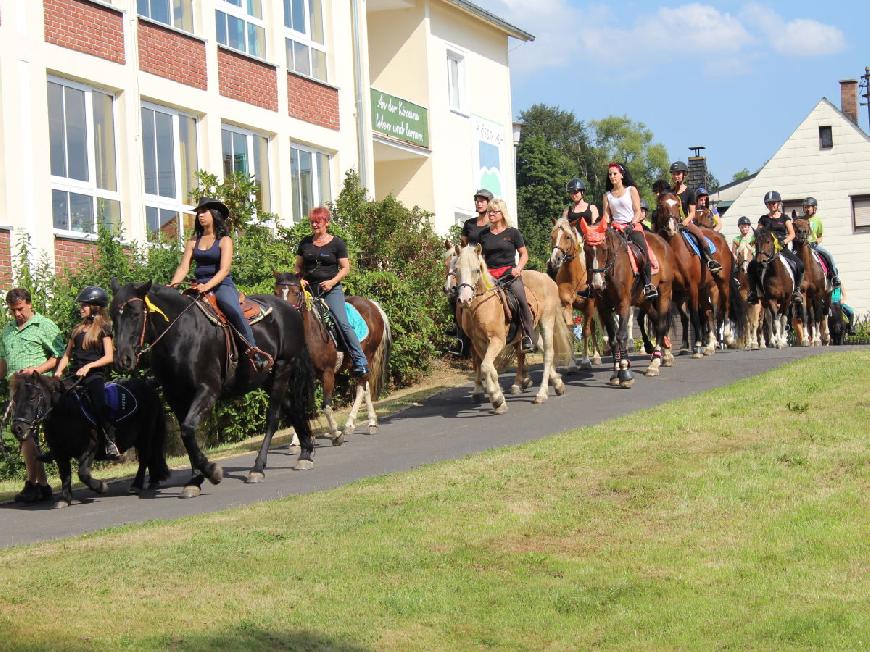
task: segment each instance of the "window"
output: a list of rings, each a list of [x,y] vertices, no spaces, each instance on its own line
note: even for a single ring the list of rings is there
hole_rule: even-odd
[[[870,231],[870,195],[852,196],[853,229],[855,232],[862,231]]]
[[[833,146],[832,126],[819,126],[819,145],[820,149],[831,149]]]
[[[117,181],[114,124],[114,96],[63,80],[49,80],[47,88],[50,146],[50,163],[53,225],[55,229],[85,234],[96,234],[98,224],[116,228],[120,226],[121,212]]]
[[[182,238],[193,226],[193,216],[182,211],[190,209],[190,193],[196,187],[197,149],[196,119],[161,106],[143,104],[141,112],[146,224],[148,239],[157,240],[162,236],[168,238]]]
[[[137,11],[139,15],[144,16],[158,22],[192,33],[193,29],[193,23],[192,0],[137,0]]]
[[[323,81],[327,81],[327,71],[322,0],[284,0],[285,44],[288,70]]]
[[[461,113],[465,113],[465,77],[464,56],[448,50],[447,56],[448,90],[449,108],[453,111]]]
[[[262,0],[215,0],[216,8],[216,20],[217,42],[239,51],[264,59],[266,55],[265,38],[265,24],[263,19]]]
[[[291,149],[291,175],[293,210],[293,218],[295,222],[305,218],[313,207],[323,205],[332,200],[330,167],[331,163],[331,156],[322,152],[293,145]]]
[[[253,177],[258,186],[258,198],[261,209],[267,212],[271,210],[271,196],[268,157],[268,139],[263,136],[237,128],[225,126],[222,129],[222,147],[225,178],[237,172]]]

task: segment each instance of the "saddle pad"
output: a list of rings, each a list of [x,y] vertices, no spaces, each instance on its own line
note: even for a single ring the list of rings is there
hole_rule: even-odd
[[[629,256],[633,272],[635,276],[638,274],[639,268],[638,260],[643,256],[634,243],[628,242],[628,248]],[[653,248],[649,245],[649,241],[647,239],[647,251],[649,252],[651,275],[657,274],[660,270],[659,262]]]
[[[696,256],[700,257],[701,253],[699,249],[698,243],[694,235],[689,230],[681,230],[682,235],[687,244]],[[716,253],[717,250],[712,240],[704,235],[704,239],[711,253]]]
[[[787,271],[794,287],[795,283],[795,278],[794,271],[792,268],[792,264],[790,260],[785,256],[783,254],[779,254],[779,258]]]
[[[138,409],[138,403],[133,393],[126,387],[117,383],[110,382],[105,384],[105,400],[110,419],[116,424],[120,423],[134,414]],[[86,392],[80,390],[74,393],[79,403],[82,413],[91,424],[96,425],[97,421],[92,412],[90,401],[85,398]]]
[[[364,319],[357,309],[349,302],[345,301],[345,307],[348,320],[358,339],[361,343],[365,340],[369,333],[368,327]]]
[[[829,270],[823,257],[816,251],[812,249],[812,256],[821,267],[826,278],[829,274]]]

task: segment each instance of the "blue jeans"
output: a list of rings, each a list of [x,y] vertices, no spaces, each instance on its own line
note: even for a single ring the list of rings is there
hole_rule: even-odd
[[[229,321],[242,335],[250,347],[256,346],[255,338],[248,320],[244,316],[239,303],[239,292],[233,282],[224,280],[223,282],[212,290],[215,295],[218,305]]]
[[[354,368],[367,367],[367,361],[358,338],[355,332],[348,321],[345,306],[345,296],[340,282],[333,289],[326,293],[321,295],[324,300],[327,304],[343,336],[349,350],[348,352],[351,357]]]

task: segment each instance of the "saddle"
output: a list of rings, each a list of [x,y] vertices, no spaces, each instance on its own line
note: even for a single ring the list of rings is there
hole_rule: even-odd
[[[618,228],[617,230],[624,239],[626,244],[632,269],[634,276],[638,276],[639,271],[643,264],[644,258],[643,252],[635,243],[628,239],[627,234]],[[650,245],[646,231],[643,235],[647,245],[647,250],[649,253],[649,259],[652,276],[660,271],[660,267],[659,262],[655,254],[654,250]]]
[[[822,256],[814,249],[811,250],[812,255],[816,262],[820,265],[824,275],[826,279],[830,277],[830,272],[827,264],[823,256]]]
[[[506,342],[510,343],[514,341],[521,328],[520,309],[519,302],[516,296],[510,289],[510,285],[497,285],[496,292],[501,302],[504,314],[506,324],[508,324],[508,331]],[[527,300],[532,317],[533,323],[537,322],[540,306],[537,297],[528,285],[524,285]]]
[[[109,418],[113,424],[118,425],[138,411],[138,403],[133,393],[128,388],[118,383],[110,382],[105,384],[105,403]],[[88,393],[82,386],[78,386],[69,394],[77,404],[82,414],[92,425],[96,426],[98,421],[94,413]]]
[[[305,299],[313,313],[324,328],[338,351],[342,353],[348,353],[348,347],[342,334],[326,301],[320,297],[314,297],[306,288],[305,293]],[[350,302],[345,301],[345,310],[348,321],[361,344],[369,336],[369,329],[365,320],[356,308]]]
[[[682,227],[681,232],[683,238],[690,249],[695,256],[701,257],[701,253],[699,243],[696,237],[688,230]],[[705,235],[704,240],[711,254],[716,253],[717,249],[713,241]]]

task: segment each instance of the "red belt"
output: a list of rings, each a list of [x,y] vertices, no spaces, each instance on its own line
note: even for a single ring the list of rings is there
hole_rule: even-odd
[[[489,272],[494,278],[499,279],[507,272],[514,267],[511,265],[495,268],[489,268]]]

